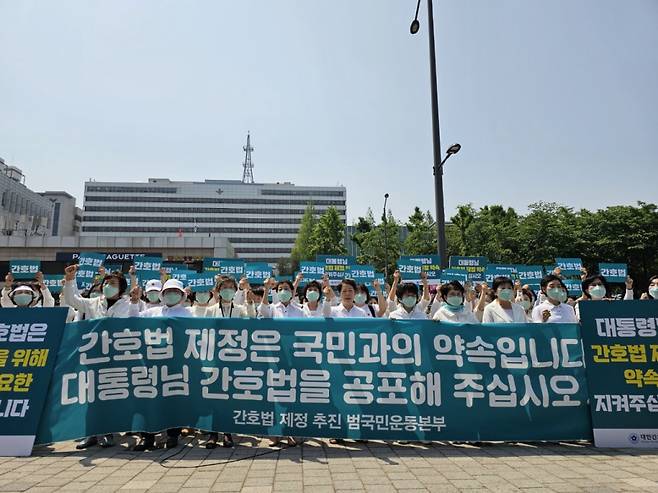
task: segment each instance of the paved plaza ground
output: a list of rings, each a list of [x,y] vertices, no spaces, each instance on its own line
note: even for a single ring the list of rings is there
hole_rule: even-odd
[[[442,443],[401,445],[378,442],[361,443],[347,442],[345,446],[331,445],[326,440],[311,440],[299,446],[271,452],[267,440],[241,436],[236,439],[237,448],[208,450],[191,443],[192,438],[183,438],[178,448],[141,453],[128,451],[129,441],[123,440],[116,446],[108,449],[92,448],[86,451],[76,451],[74,441],[36,448],[32,457],[16,458],[0,458],[0,491],[37,492],[90,490],[94,492],[133,491],[174,492],[242,491],[247,493],[370,491],[378,493],[401,491],[453,492],[470,490],[509,491],[527,490],[564,492],[571,491],[643,491],[658,492],[658,450],[597,449],[588,444],[485,444],[481,446]],[[162,461],[176,452],[170,460]]]

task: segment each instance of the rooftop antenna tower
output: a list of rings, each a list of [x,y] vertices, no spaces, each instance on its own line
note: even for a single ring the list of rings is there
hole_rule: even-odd
[[[251,157],[251,154],[254,149],[250,143],[250,135],[248,131],[247,141],[246,146],[243,146],[243,150],[245,151],[245,159],[243,165],[243,172],[242,183],[254,183],[253,170],[253,165]]]

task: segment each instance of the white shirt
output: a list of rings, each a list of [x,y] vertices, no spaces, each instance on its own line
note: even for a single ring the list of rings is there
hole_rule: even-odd
[[[532,318],[534,322],[539,323],[543,322],[542,312],[546,310],[551,311],[551,316],[548,318],[547,323],[577,323],[576,315],[574,309],[569,305],[565,303],[561,303],[556,306],[548,301],[544,301],[535,307],[532,312]]]
[[[245,305],[235,303],[218,303],[205,307],[206,309],[205,314],[196,316],[216,318],[255,318],[256,315],[254,305],[253,303]],[[199,309],[204,307],[198,307]]]
[[[487,305],[484,309],[482,323],[528,323],[524,309],[519,305],[515,303],[511,303],[511,310],[504,309],[498,302],[498,300],[494,300],[493,302]]]
[[[261,304],[259,308],[259,313],[262,318],[305,318],[304,310],[294,303],[290,303],[286,306],[281,302],[273,304]]]
[[[321,318],[323,317],[322,308],[322,303],[318,303],[315,310],[313,310],[309,307],[308,303],[304,303],[302,307],[302,309],[306,318]]]
[[[83,314],[85,319],[110,318],[123,318],[139,316],[140,305],[137,303],[133,304],[127,296],[120,297],[112,306],[108,308],[108,304],[104,294],[95,298],[84,298],[80,296],[77,288],[76,281],[66,281],[62,291],[64,298],[64,302],[70,307]]]
[[[54,307],[55,303],[54,299],[52,295],[46,286],[45,288],[41,290],[42,300],[36,304],[29,307]],[[9,296],[11,290],[7,288],[2,288],[2,295],[0,299],[0,306],[4,308],[16,308],[17,306],[13,302]],[[37,293],[34,294],[37,296]]]
[[[389,314],[389,319],[427,319],[427,316],[425,312],[425,309],[421,308],[420,303],[417,303],[409,313],[402,304],[395,310]]]
[[[457,311],[453,311],[447,308],[447,305],[442,305],[434,315],[433,320],[437,321],[454,323],[473,324],[477,324],[479,322],[471,310],[467,307],[465,307],[461,310]]]
[[[349,310],[341,303],[333,307],[329,302],[325,301],[323,304],[323,314],[325,317],[340,318],[366,318],[371,317],[370,313],[366,314],[364,310],[354,305]]]
[[[146,310],[138,314],[141,317],[149,318],[152,317],[194,317],[193,312],[190,307],[186,307],[180,304],[178,304],[171,307],[165,305],[161,306],[157,306]]]

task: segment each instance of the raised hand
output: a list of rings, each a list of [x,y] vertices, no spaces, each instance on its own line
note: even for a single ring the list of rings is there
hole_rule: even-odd
[[[78,267],[76,263],[65,268],[65,280],[68,281],[73,281],[75,280]]]

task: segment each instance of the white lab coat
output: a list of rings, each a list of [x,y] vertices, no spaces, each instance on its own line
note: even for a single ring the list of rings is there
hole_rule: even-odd
[[[131,303],[129,297],[125,295],[118,299],[110,308],[104,295],[94,298],[83,298],[77,290],[76,281],[66,281],[63,288],[62,292],[66,305],[78,311],[80,315],[86,319],[109,318],[123,318],[139,316],[140,305]]]

